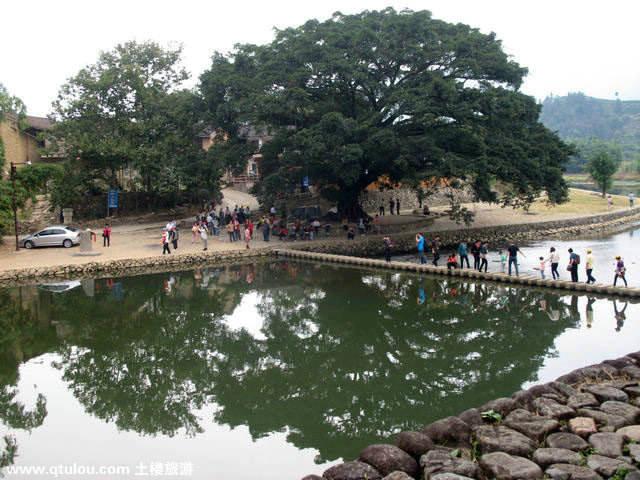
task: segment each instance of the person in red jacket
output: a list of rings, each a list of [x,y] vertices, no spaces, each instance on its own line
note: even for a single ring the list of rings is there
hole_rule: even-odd
[[[105,224],[102,234],[103,240],[103,247],[110,247],[111,228],[109,224]]]

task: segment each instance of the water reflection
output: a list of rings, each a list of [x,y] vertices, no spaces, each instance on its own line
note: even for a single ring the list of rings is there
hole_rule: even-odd
[[[566,330],[594,324],[594,306],[612,304],[615,320],[610,331],[623,329],[628,303],[577,296],[562,297],[545,290],[533,290],[304,263],[278,262],[118,279],[95,280],[64,290],[23,287],[1,291],[3,308],[1,337],[0,420],[10,428],[37,428],[47,412],[40,398],[34,411],[27,411],[14,401],[19,363],[46,352],[56,352],[55,364],[71,392],[88,414],[137,434],[197,437],[213,421],[233,427],[247,426],[255,439],[286,430],[287,441],[299,448],[318,449],[317,462],[356,455],[361,447],[399,430],[415,428],[427,422],[516,391],[523,383],[535,381],[546,359],[560,355],[553,342]],[[197,416],[205,406],[215,406],[214,419]],[[118,448],[116,436],[109,448]]]

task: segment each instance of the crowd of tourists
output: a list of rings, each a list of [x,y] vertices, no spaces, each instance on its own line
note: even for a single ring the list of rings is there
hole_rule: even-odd
[[[472,242],[461,241],[456,249],[448,252],[445,264],[448,269],[465,268],[472,268],[481,272],[488,272],[490,251],[488,241],[476,240]],[[592,249],[587,249],[584,264],[578,253],[569,247],[566,268],[572,282],[579,282],[581,265],[583,265],[587,284],[595,284],[594,270],[595,262]],[[427,264],[427,255],[431,255],[431,265],[438,266],[441,259],[442,243],[439,236],[435,236],[432,240],[428,241],[422,232],[415,235],[415,241],[418,259],[421,264]],[[500,272],[505,273],[519,275],[519,256],[527,257],[517,245],[511,241],[506,249],[497,250],[497,257],[494,262],[500,263]],[[552,246],[547,256],[540,256],[534,269],[538,271],[541,278],[546,279],[549,271],[553,280],[557,280],[561,278],[559,267],[561,263],[561,254]],[[621,256],[616,256],[613,263],[613,285],[617,286],[619,281],[628,286],[626,275],[626,266]],[[383,237],[384,253],[386,261],[391,261],[392,240],[388,237]],[[469,256],[474,260],[472,267]]]

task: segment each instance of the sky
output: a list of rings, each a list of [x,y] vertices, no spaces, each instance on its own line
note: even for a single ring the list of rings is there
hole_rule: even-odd
[[[235,43],[268,43],[273,37],[273,29],[299,25],[312,18],[327,19],[333,12],[354,13],[367,9],[376,10],[391,6],[397,9],[430,10],[435,18],[469,24],[486,33],[493,31],[502,40],[505,51],[530,71],[521,90],[541,100],[549,94],[562,95],[577,91],[600,98],[614,98],[617,91],[621,99],[640,99],[640,66],[637,50],[639,36],[637,24],[640,13],[640,3],[635,0],[529,0],[319,0],[221,1],[171,0],[112,0],[105,2],[86,0],[46,0],[12,1],[3,1],[0,19],[0,83],[26,103],[29,115],[46,115],[62,84],[85,66],[96,62],[99,52],[129,40],[154,40],[165,46],[183,45],[183,63],[192,75],[189,86],[196,85],[198,77],[209,65],[213,51],[229,52]]]

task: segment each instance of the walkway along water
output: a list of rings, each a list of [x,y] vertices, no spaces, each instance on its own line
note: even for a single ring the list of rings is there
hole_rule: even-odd
[[[542,279],[538,276],[526,275],[508,275],[504,273],[482,272],[471,269],[448,269],[444,267],[438,267],[407,262],[387,262],[383,260],[312,252],[283,249],[274,250],[278,256],[319,261],[356,265],[415,272],[420,273],[428,273],[448,276],[483,280],[521,285],[590,293],[604,295],[611,295],[623,297],[640,297],[640,288],[627,287],[580,283],[561,280]]]

